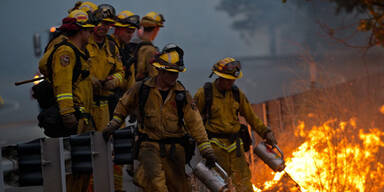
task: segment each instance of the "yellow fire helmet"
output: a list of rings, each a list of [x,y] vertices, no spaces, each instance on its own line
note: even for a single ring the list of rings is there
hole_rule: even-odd
[[[242,77],[243,75],[242,71],[241,70],[241,66],[240,62],[235,60],[234,58],[228,57],[217,62],[212,68],[212,72],[210,76],[210,78],[213,74],[213,73],[217,75],[226,79],[238,79]]]
[[[90,11],[92,13],[98,9],[98,6],[95,4],[89,1],[84,1],[86,2],[81,3],[79,7],[77,8],[80,10],[82,10],[86,12]]]
[[[125,10],[121,12],[117,15],[116,21],[114,25],[116,27],[125,27],[134,29],[139,27],[140,21],[140,17],[131,12],[127,10]]]
[[[154,62],[151,64],[155,67],[159,69],[162,69],[173,72],[185,72],[186,70],[185,65],[184,67],[183,57],[184,53],[182,49],[176,45],[174,44],[167,44],[163,49],[161,53],[155,56]]]
[[[164,25],[165,20],[162,14],[161,14],[154,12],[148,12],[141,20],[141,25],[144,27],[163,27]]]
[[[91,28],[96,26],[92,24],[91,24],[89,20],[88,15],[87,13],[81,10],[74,10],[67,16],[70,18],[75,18],[76,20],[76,24],[84,28]]]
[[[105,21],[113,23],[115,22],[116,12],[113,6],[112,6],[108,4],[100,4],[94,14],[95,20],[100,21]]]

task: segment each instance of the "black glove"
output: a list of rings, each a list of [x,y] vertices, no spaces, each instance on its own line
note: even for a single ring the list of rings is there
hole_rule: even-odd
[[[67,131],[71,133],[72,132],[76,133],[77,131],[77,126],[78,122],[76,117],[74,113],[69,113],[61,116],[64,127],[68,130]]]
[[[215,163],[217,162],[217,159],[214,153],[214,150],[210,147],[205,148],[204,150],[200,151],[201,155],[206,159],[206,166],[210,169],[214,167],[215,167]]]
[[[272,131],[271,131],[267,133],[265,137],[266,141],[266,143],[272,146],[276,145],[277,143],[276,139]]]
[[[110,137],[114,132],[115,130],[119,129],[119,128],[121,124],[117,120],[113,119],[107,124],[107,127],[103,130],[102,135],[103,133],[103,137],[106,142],[108,142],[108,141]]]

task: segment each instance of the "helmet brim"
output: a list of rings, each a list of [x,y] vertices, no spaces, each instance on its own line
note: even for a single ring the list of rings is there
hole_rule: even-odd
[[[102,21],[107,21],[108,22],[115,23],[115,20],[114,20],[110,18],[103,18]]]
[[[176,69],[168,68],[164,65],[161,65],[161,64],[157,62],[153,62],[152,65],[157,68],[167,70],[165,71],[176,72],[185,72],[186,70],[185,66],[182,71],[181,69],[181,71]]]
[[[136,27],[132,25],[128,24],[124,24],[117,22],[113,25],[116,27],[121,27],[133,29],[136,29]]]
[[[91,24],[85,24],[80,26],[83,28],[91,28],[95,27],[95,25]]]
[[[222,73],[217,71],[213,71],[214,73],[220,77],[227,79],[229,79],[233,80],[242,78],[243,74],[243,73],[241,70],[238,77],[233,76],[233,75]]]

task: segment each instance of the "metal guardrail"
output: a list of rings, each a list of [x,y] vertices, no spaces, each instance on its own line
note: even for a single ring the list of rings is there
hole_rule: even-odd
[[[73,165],[74,162],[68,163],[75,154],[79,155],[90,154],[91,164],[91,170],[88,172],[93,174],[94,180],[94,192],[114,192],[113,173],[112,148],[111,142],[105,143],[101,132],[90,132],[88,142],[72,143],[72,149],[76,148],[76,152],[68,148],[68,143],[71,139],[74,140],[80,136],[72,136],[69,138],[46,138],[35,140],[33,142],[21,144],[14,146],[10,146],[22,154],[14,154],[7,157],[8,154],[2,154],[0,149],[1,166],[0,167],[0,191],[5,191],[5,185],[4,176],[12,172],[17,171],[19,175],[18,182],[20,186],[12,186],[14,187],[18,187],[34,185],[39,185],[38,175],[41,175],[43,190],[45,191],[66,192],[66,174],[74,171],[76,169],[71,169],[73,166],[82,168],[83,162],[76,162],[79,164]],[[38,156],[32,152],[36,152],[36,143],[40,143],[40,152]],[[86,148],[79,145],[89,145],[89,152],[82,150]]]

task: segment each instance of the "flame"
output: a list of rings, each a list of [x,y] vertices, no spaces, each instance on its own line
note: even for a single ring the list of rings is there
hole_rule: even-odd
[[[33,79],[41,77],[43,77],[43,75],[41,74],[37,74],[35,75],[34,75]],[[42,81],[44,80],[38,80],[33,82],[35,86],[36,85],[38,84]]]
[[[304,121],[299,121],[295,131],[295,136],[306,139],[286,160],[286,167],[284,171],[279,173],[272,173],[274,178],[266,182],[258,188],[254,184],[253,189],[255,192],[264,191],[312,191],[318,192],[323,191],[360,191],[382,191],[384,188],[384,158],[382,155],[384,144],[383,138],[384,132],[376,128],[368,128],[358,127],[358,123],[356,118],[351,118],[347,121],[342,121],[335,119],[328,120],[320,125],[313,125],[310,130]],[[276,186],[278,185],[286,185],[282,181],[286,176],[293,180],[298,186],[288,189],[283,189]],[[379,110],[384,114],[384,106]],[[382,158],[377,158],[381,155]]]
[[[383,114],[384,114],[384,105],[381,106],[379,111]]]

